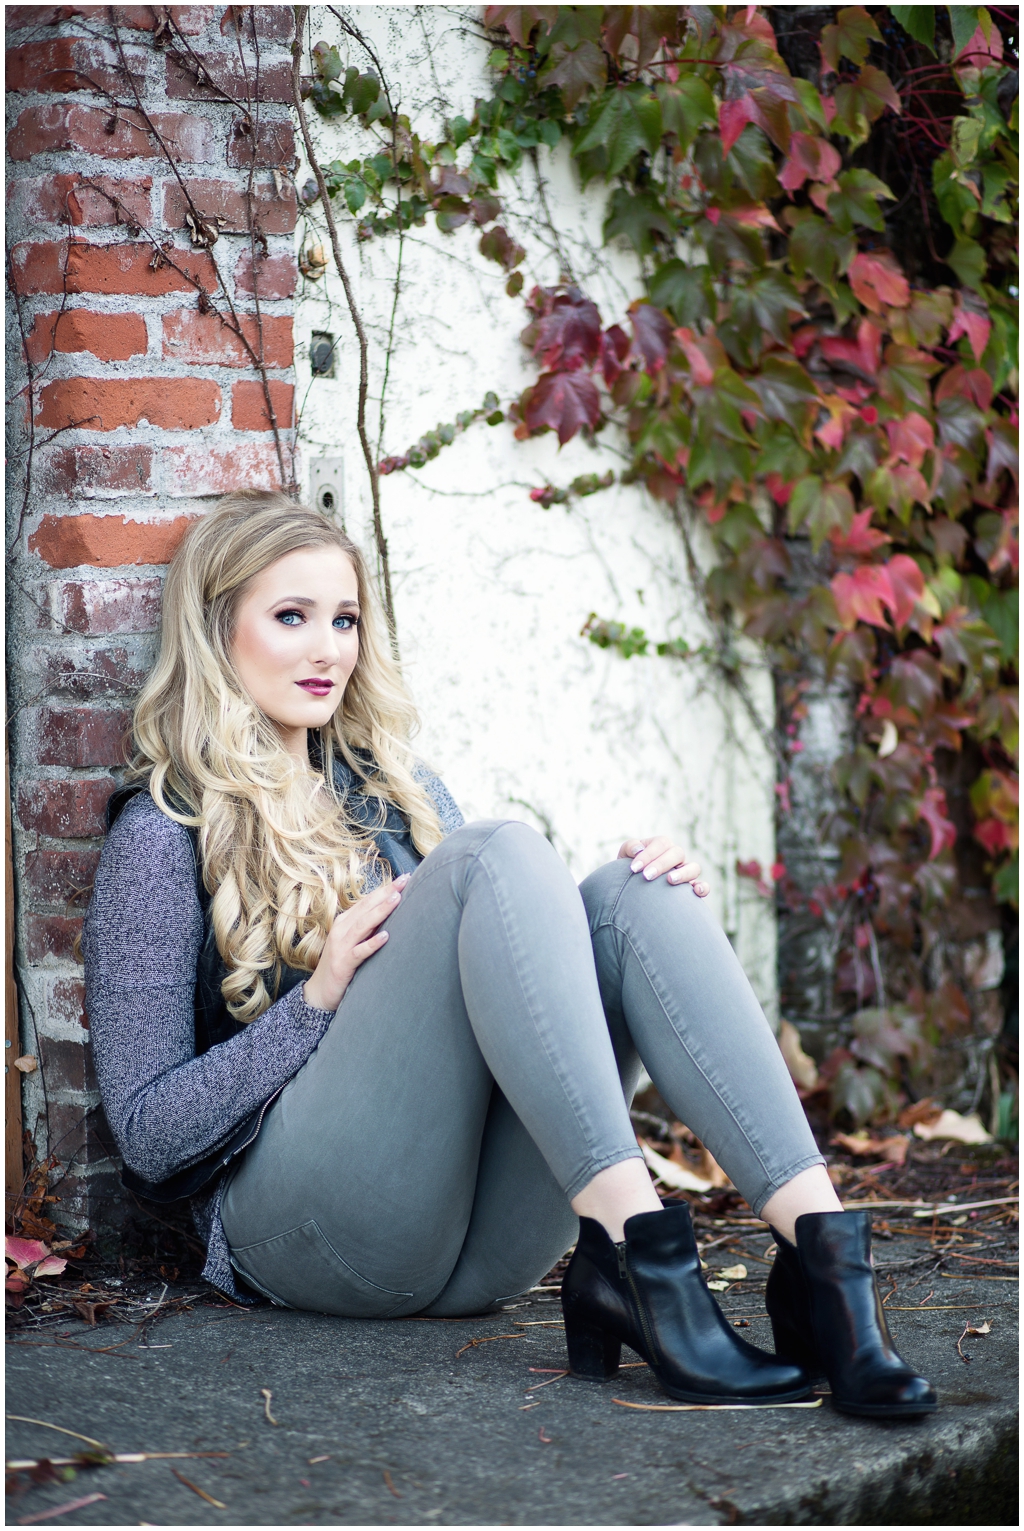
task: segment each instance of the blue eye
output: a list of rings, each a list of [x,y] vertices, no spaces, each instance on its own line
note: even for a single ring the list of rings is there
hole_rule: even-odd
[[[333,625],[341,631],[347,631],[358,626],[359,618],[348,614],[341,614],[334,619]]]
[[[298,625],[304,621],[302,614],[295,610],[288,610],[277,614],[277,620],[284,625],[291,626]]]

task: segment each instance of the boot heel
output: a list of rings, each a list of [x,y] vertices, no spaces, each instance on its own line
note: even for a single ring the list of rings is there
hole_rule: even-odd
[[[573,1323],[567,1319],[565,1333],[570,1375],[584,1380],[605,1381],[613,1377],[618,1370],[621,1351],[621,1342],[605,1330],[581,1323]]]
[[[799,1331],[784,1323],[771,1319],[776,1357],[799,1366],[813,1378],[822,1374],[822,1368],[814,1347]]]

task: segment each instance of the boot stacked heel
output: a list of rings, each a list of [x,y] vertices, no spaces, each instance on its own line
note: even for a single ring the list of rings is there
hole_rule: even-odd
[[[562,1282],[562,1300],[570,1373],[590,1381],[609,1380],[618,1369],[621,1344],[627,1344],[648,1363],[662,1388],[672,1397],[686,1402],[764,1404],[792,1401],[808,1396],[809,1382],[801,1368],[760,1352],[739,1337],[724,1318],[701,1276],[699,1255],[686,1203],[667,1204],[663,1211],[640,1214],[626,1221],[624,1241],[615,1245],[599,1222],[582,1217],[578,1245]]]
[[[889,1330],[871,1262],[871,1226],[868,1212],[805,1214],[796,1220],[796,1246],[771,1229],[778,1250],[766,1285],[766,1305],[775,1337],[777,1355],[801,1364],[811,1376],[827,1376],[834,1406],[844,1413],[877,1418],[910,1417],[933,1412],[937,1407],[936,1391],[898,1355]]]
[[[586,1380],[602,1382],[609,1380],[618,1373],[621,1351],[621,1341],[607,1330],[581,1322],[571,1324],[567,1319],[565,1330],[569,1369],[572,1376]]]

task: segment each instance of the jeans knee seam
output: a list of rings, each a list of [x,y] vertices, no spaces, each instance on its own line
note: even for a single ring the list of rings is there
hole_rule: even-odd
[[[610,921],[605,922],[620,935],[634,955],[655,998],[665,1018],[693,1066],[700,1074],[747,1143],[766,1177],[771,1179],[771,1173],[759,1149],[754,1143],[749,1133],[742,1125],[733,1106],[726,1100],[721,1090],[694,1056],[692,1050],[674,1023],[670,1012],[629,932]]]
[[[589,1141],[590,1133],[569,1090],[561,1069],[541,1028],[538,1024],[534,1008],[524,988],[518,962],[514,962],[515,970],[521,994],[539,1040],[583,1140],[587,1147],[588,1158],[594,1159]],[[489,868],[481,860],[480,865],[490,885],[501,920],[504,933],[510,949],[514,952],[514,946],[498,888]],[[595,1170],[588,1175],[588,1180],[599,1171]]]

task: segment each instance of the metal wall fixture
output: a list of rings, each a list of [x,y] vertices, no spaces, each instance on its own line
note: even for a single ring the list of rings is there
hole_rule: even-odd
[[[328,332],[313,331],[311,336],[309,350],[311,370],[314,377],[334,378],[336,374],[335,369],[335,361],[336,341],[334,336]]]
[[[310,464],[310,495],[313,505],[323,514],[340,525],[344,526],[344,460],[340,457],[313,458]]]

